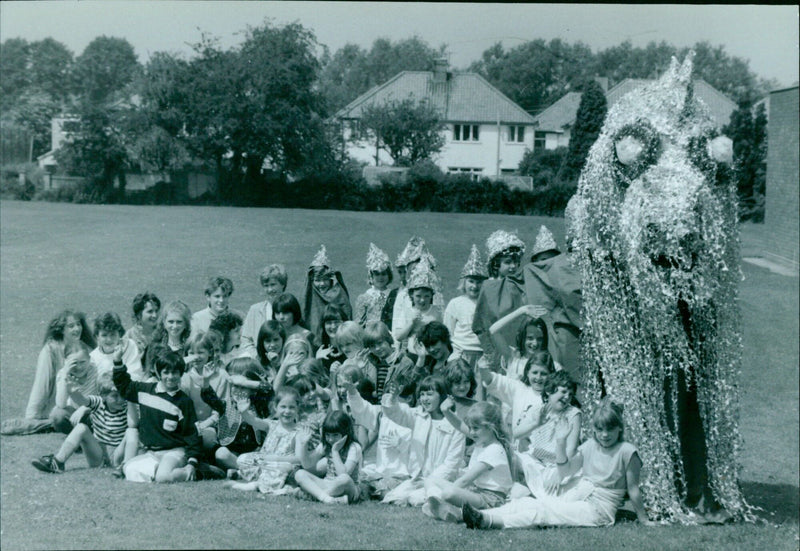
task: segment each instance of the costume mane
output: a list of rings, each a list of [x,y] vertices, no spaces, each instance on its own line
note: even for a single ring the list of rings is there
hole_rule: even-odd
[[[584,375],[589,407],[605,393],[624,406],[626,439],[637,445],[644,465],[642,486],[646,507],[662,519],[693,522],[686,504],[687,470],[678,433],[682,405],[677,388],[681,385],[696,393],[707,452],[707,484],[714,497],[734,518],[753,520],[752,509],[744,500],[739,487],[738,375],[741,355],[740,321],[737,305],[738,282],[741,278],[737,214],[737,197],[734,183],[723,177],[728,171],[730,140],[719,135],[707,108],[691,93],[692,54],[681,65],[673,58],[670,68],[659,80],[627,94],[610,109],[601,133],[590,151],[568,211],[568,235],[573,238],[582,277],[584,325],[582,343]]]

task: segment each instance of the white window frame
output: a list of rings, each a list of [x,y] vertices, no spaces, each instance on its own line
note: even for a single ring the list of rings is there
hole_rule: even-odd
[[[525,133],[525,126],[519,125],[510,125],[508,127],[507,142],[512,143],[524,143]]]
[[[474,124],[453,124],[453,141],[463,143],[476,142],[480,142],[480,125]],[[464,136],[469,136],[465,140]]]

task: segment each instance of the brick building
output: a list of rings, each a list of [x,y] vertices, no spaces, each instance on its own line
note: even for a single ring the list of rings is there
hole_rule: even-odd
[[[798,85],[792,87],[771,92],[769,106],[768,142],[765,209],[765,227],[764,258],[786,266],[798,272],[800,234],[798,228],[800,220],[799,196],[800,192],[800,114]]]

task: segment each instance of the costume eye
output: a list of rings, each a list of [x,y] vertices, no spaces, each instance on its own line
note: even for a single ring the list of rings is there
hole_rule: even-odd
[[[618,131],[614,139],[616,162],[616,167],[623,177],[619,181],[625,188],[630,181],[636,178],[657,161],[661,153],[661,141],[660,136],[654,127],[647,120],[639,120],[634,123],[625,126]]]

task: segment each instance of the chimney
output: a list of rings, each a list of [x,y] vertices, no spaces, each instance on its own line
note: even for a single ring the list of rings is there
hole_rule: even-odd
[[[447,76],[449,64],[446,58],[437,58],[434,62],[434,78],[433,76],[434,83],[443,83],[447,81]]]

